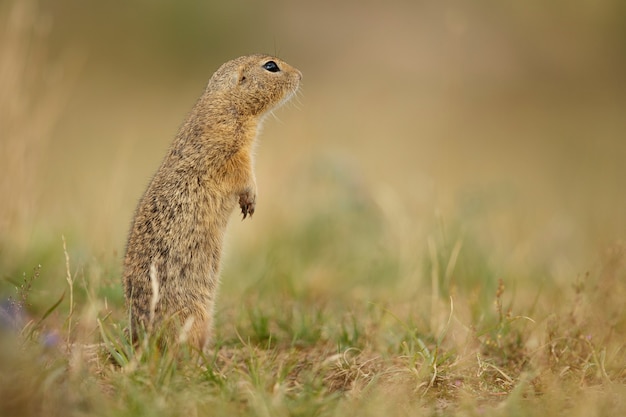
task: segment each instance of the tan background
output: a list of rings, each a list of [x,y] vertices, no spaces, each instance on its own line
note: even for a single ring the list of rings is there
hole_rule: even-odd
[[[422,251],[437,222],[458,223],[493,251],[493,257],[513,270],[531,259],[565,280],[583,272],[609,244],[626,236],[626,10],[621,1],[416,2],[412,1],[222,2],[91,2],[65,0],[53,2],[11,1],[0,4],[0,125],[1,134],[0,257],[5,275],[16,276],[47,260],[46,268],[63,271],[61,235],[66,235],[72,256],[79,262],[96,257],[116,270],[134,206],[179,126],[216,67],[229,58],[253,52],[275,53],[304,72],[302,93],[296,101],[267,119],[257,152],[257,172],[260,191],[258,210],[252,222],[232,222],[229,260],[238,246],[262,242],[276,224],[295,223],[315,212],[342,202],[328,191],[330,187],[374,202],[387,217],[391,231],[412,250]]]

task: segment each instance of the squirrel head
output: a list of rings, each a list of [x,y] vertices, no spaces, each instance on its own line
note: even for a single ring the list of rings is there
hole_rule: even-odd
[[[224,106],[241,116],[248,116],[259,117],[284,103],[297,91],[302,75],[300,71],[278,58],[268,55],[256,54],[237,58],[222,65],[212,76],[207,87],[207,91],[214,106]]]

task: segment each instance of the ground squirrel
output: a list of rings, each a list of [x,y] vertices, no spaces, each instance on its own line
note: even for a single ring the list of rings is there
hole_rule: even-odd
[[[212,326],[214,305],[219,282],[220,259],[225,231],[229,217],[238,202],[244,219],[254,213],[257,193],[252,154],[257,132],[265,115],[291,98],[299,87],[301,72],[279,59],[268,55],[257,54],[238,58],[225,63],[213,74],[206,88],[177,134],[165,158],[138,204],[127,243],[123,274],[126,302],[130,312],[132,334],[136,337],[140,328],[157,330],[166,344],[182,336],[193,346],[202,349],[208,344]]]

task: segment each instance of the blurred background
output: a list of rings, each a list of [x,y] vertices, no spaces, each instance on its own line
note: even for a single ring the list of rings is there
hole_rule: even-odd
[[[342,1],[151,1],[5,0],[0,3],[0,263],[3,278],[17,282],[38,267],[51,289],[63,285],[65,268],[61,236],[65,236],[74,269],[97,264],[117,284],[126,236],[136,203],[181,124],[215,69],[228,59],[255,52],[275,53],[304,73],[300,97],[267,119],[257,152],[258,208],[252,221],[231,222],[225,272],[234,271],[241,251],[263,252],[278,231],[298,230],[316,219],[334,226],[327,238],[333,245],[358,246],[364,238],[374,241],[360,256],[365,260],[380,249],[405,259],[406,275],[424,277],[421,261],[428,256],[428,243],[446,239],[451,248],[458,239],[481,248],[493,270],[512,279],[535,274],[537,279],[572,280],[593,266],[606,248],[626,237],[626,3],[618,0],[582,1]],[[358,217],[363,207],[376,215]],[[375,222],[380,232],[364,234]]]

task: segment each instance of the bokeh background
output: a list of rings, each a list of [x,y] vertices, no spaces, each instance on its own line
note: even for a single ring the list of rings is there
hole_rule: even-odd
[[[213,72],[222,62],[245,53],[264,52],[278,55],[304,72],[301,95],[266,121],[257,152],[258,208],[252,221],[232,221],[224,274],[235,270],[242,251],[265,251],[274,234],[321,222],[343,230],[318,237],[332,245],[355,247],[364,239],[376,241],[361,253],[366,266],[378,248],[408,260],[403,274],[429,280],[421,262],[429,257],[429,244],[454,229],[453,247],[457,237],[483,250],[491,270],[511,279],[571,281],[598,263],[606,249],[626,236],[626,5],[620,0],[580,1],[314,1],[151,1],[5,0],[0,3],[0,255],[1,275],[15,283],[41,264],[39,286],[57,293],[64,284],[65,264],[61,236],[65,236],[74,269],[97,264],[114,283],[119,276],[126,235],[136,203],[177,130]],[[349,222],[351,206],[374,210],[381,232],[366,234],[371,218],[356,216]],[[332,285],[333,277],[320,273],[312,278]],[[319,263],[343,261],[321,256]]]

